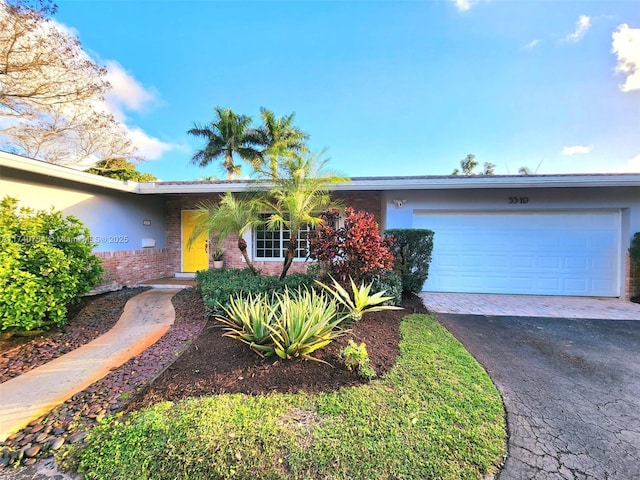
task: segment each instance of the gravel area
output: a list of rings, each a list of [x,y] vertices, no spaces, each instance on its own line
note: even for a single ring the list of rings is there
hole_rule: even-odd
[[[43,461],[64,444],[82,442],[90,428],[106,416],[123,411],[134,396],[173,363],[204,328],[206,321],[199,295],[194,289],[186,289],[176,294],[172,301],[176,312],[175,323],[161,339],[150,347],[44,416],[30,423],[25,429],[12,435],[4,442],[0,442],[0,479],[32,480],[75,478],[61,475],[50,461]],[[29,342],[3,352],[3,376],[6,380],[26,371],[32,365],[18,359],[25,354],[34,365],[41,364],[67,352],[72,339],[76,348],[96,338],[96,331],[107,331],[117,321],[127,300],[144,289],[108,293],[90,302],[67,326],[65,332],[55,332],[34,338]],[[39,348],[29,349],[31,343]]]
[[[22,337],[14,336],[0,342],[0,384],[40,366],[81,346],[91,341],[110,330],[119,319],[127,301],[134,296],[149,289],[147,288],[133,288],[92,297],[84,297],[81,301],[80,310],[74,306],[69,309],[68,316],[70,320],[64,325],[30,337]]]

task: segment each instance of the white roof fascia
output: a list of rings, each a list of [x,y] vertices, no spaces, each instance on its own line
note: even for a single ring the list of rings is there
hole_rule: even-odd
[[[237,182],[233,181],[228,183],[212,183],[208,182],[198,183],[187,183],[155,182],[139,183],[135,192],[142,194],[184,194],[208,193],[245,192],[251,190],[256,190],[255,184],[248,182]]]
[[[330,186],[330,191],[377,191],[410,190],[525,188],[618,187],[640,187],[640,174],[566,174],[558,175],[464,176],[418,176],[396,177],[354,177],[350,182],[338,183]],[[192,182],[159,182],[138,183],[129,181],[125,182],[9,153],[0,151],[0,166],[47,176],[108,189],[141,194],[175,194],[241,192],[257,189],[255,183],[250,181]]]
[[[640,187],[640,175],[636,174],[611,175],[604,174],[600,175],[564,175],[514,176],[433,177],[401,177],[369,178],[355,179],[351,182],[335,185],[332,190],[423,190],[456,189],[528,188],[591,187]]]
[[[88,173],[68,167],[52,164],[43,161],[35,160],[6,152],[0,151],[0,177],[2,167],[11,168],[17,170],[60,179],[109,189],[127,192],[136,192],[138,188],[138,183],[129,181],[122,181],[98,175]]]
[[[330,191],[376,191],[409,190],[469,189],[534,188],[625,187],[640,187],[640,175],[636,174],[608,175],[558,175],[518,176],[430,177],[379,177],[355,178],[348,182],[334,184],[330,187]],[[139,184],[137,192],[142,194],[221,193],[228,191],[235,192],[242,192],[256,187],[251,182],[209,183],[195,183],[177,184],[157,182]]]

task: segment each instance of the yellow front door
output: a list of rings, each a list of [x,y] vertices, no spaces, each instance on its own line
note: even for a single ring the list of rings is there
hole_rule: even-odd
[[[182,211],[182,268],[183,272],[195,272],[199,270],[204,270],[208,268],[209,249],[208,240],[206,233],[199,235],[189,246],[189,242],[194,229],[197,212],[193,211]]]

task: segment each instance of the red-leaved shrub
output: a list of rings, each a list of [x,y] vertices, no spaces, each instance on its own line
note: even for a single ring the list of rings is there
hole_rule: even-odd
[[[356,212],[349,206],[345,211],[346,215],[343,227],[337,227],[339,216],[338,210],[332,209],[321,214],[324,223],[316,229],[310,240],[310,257],[319,262],[323,273],[328,274],[340,282],[347,282],[350,276],[357,284],[370,281],[375,277],[383,274],[393,268],[394,258],[390,248],[393,242],[393,237],[383,238],[373,214],[362,211]]]

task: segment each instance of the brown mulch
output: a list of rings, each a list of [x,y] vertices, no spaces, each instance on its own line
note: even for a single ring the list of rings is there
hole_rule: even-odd
[[[223,331],[215,320],[210,320],[202,332],[182,356],[152,383],[145,388],[129,405],[128,410],[136,409],[165,400],[175,401],[187,397],[195,397],[223,393],[237,393],[256,394],[272,392],[284,392],[291,393],[299,391],[311,392],[330,391],[367,382],[354,372],[347,370],[341,362],[338,353],[347,343],[349,339],[366,344],[372,368],[381,376],[394,365],[398,354],[399,324],[402,318],[409,313],[427,313],[423,303],[416,295],[403,297],[402,310],[386,311],[365,314],[362,320],[353,326],[350,333],[340,338],[321,350],[314,352],[314,356],[330,364],[301,359],[285,360],[274,358],[261,358],[244,343],[222,336]]]

